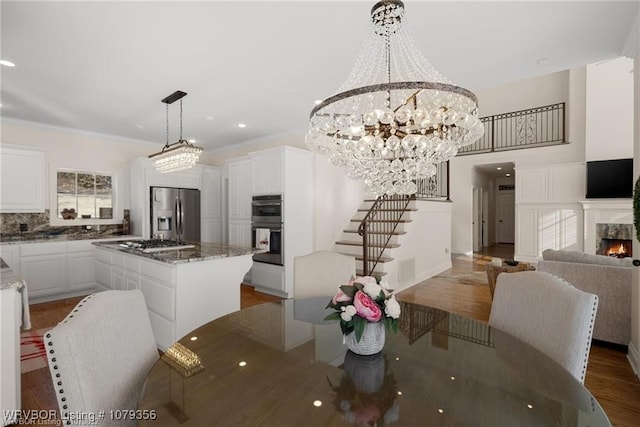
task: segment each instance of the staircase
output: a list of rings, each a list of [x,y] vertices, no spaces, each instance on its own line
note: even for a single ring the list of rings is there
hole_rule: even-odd
[[[388,266],[394,261],[393,254],[394,249],[399,247],[401,236],[405,235],[404,225],[411,222],[410,211],[416,211],[415,198],[404,196],[382,196],[374,200],[365,200],[352,219],[339,240],[335,242],[336,250],[344,254],[355,256],[357,265],[357,275],[374,275],[378,277],[384,276],[388,270]],[[366,243],[366,251],[362,246]]]

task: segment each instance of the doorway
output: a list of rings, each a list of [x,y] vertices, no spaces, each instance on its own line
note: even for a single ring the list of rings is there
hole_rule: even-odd
[[[477,252],[482,251],[491,246],[501,244],[513,245],[515,241],[515,164],[510,162],[479,165],[473,167],[472,182],[473,192],[472,196],[473,250]]]
[[[498,224],[497,233],[498,231],[497,242],[500,243],[514,244],[515,226],[515,195],[513,190],[500,192],[498,194],[497,212]]]

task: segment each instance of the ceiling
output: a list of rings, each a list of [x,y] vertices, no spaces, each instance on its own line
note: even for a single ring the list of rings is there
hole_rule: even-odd
[[[184,90],[184,138],[192,138],[207,151],[272,135],[305,129],[314,100],[331,96],[347,76],[365,37],[372,1],[339,2],[325,1],[274,2],[270,1],[128,2],[48,2],[2,1],[1,6],[1,59],[13,61],[16,67],[0,67],[2,117],[157,142],[159,149],[165,141],[165,105],[159,101],[176,90]],[[406,0],[406,24],[410,32],[434,67],[456,84],[475,91],[509,82],[622,56],[638,13],[639,1],[499,2],[435,2]],[[171,142],[178,139],[179,105],[170,105]]]
[[[476,170],[485,175],[495,178],[507,177],[507,173],[511,177],[515,177],[514,172],[515,165],[511,162],[505,162],[501,163],[485,164],[479,165],[475,165]]]

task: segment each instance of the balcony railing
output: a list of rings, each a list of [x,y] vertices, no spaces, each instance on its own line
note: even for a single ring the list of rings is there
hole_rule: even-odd
[[[459,151],[458,155],[475,154],[562,144],[566,143],[565,132],[565,103],[556,104],[480,118],[485,128],[485,132],[482,138],[474,144],[464,147]]]
[[[480,118],[485,127],[485,133],[479,141],[460,150],[457,155],[468,155],[563,144],[567,143],[565,136],[565,103],[556,104]],[[437,174],[430,178],[416,181],[418,188],[415,198],[420,199],[450,201],[449,183],[450,179],[449,174],[450,164],[446,162],[437,164]]]

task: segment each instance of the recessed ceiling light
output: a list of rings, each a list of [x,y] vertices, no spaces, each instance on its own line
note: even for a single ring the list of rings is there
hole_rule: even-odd
[[[237,126],[239,128],[246,128],[247,125],[244,123],[238,123]]]
[[[509,177],[512,175],[509,173],[504,174],[508,177]]]
[[[498,167],[496,168],[498,171],[502,170],[502,167]]]
[[[313,403],[314,406],[317,407],[323,406],[322,405],[322,401],[318,400],[315,400]]]
[[[9,67],[15,67],[15,64],[13,62],[6,60],[0,60],[0,65],[1,65]]]

